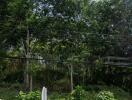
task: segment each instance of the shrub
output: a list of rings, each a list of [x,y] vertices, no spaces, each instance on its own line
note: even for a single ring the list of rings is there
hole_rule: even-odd
[[[98,93],[96,97],[96,100],[116,100],[112,92],[108,91],[102,91]]]
[[[33,92],[25,93],[21,91],[20,92],[19,94],[16,98],[16,100],[41,100],[41,93],[38,91]]]
[[[80,86],[77,86],[73,92],[72,92],[71,96],[72,100],[86,100],[86,94],[87,94],[85,90]]]

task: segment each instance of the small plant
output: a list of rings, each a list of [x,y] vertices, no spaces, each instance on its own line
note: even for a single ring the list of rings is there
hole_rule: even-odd
[[[39,91],[31,92],[27,93],[27,94],[21,91],[20,92],[19,94],[16,98],[16,100],[41,100],[41,93]]]
[[[71,95],[72,95],[72,100],[86,100],[86,92],[81,86],[77,86],[74,91],[73,91]]]
[[[116,100],[113,93],[109,91],[102,91],[98,93],[96,97],[96,100]]]

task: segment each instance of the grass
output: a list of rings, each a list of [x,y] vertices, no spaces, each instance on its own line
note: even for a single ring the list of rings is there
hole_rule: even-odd
[[[113,92],[115,97],[118,99],[116,100],[132,100],[132,99],[131,95],[127,92],[126,92],[123,90],[119,88],[112,86],[111,87],[105,86],[96,86],[90,85],[92,86],[89,86],[86,88],[87,92],[87,100],[94,100],[97,93],[102,90],[107,90]],[[19,91],[12,87],[9,88],[5,87],[0,87],[0,99],[9,100],[14,100],[14,97],[17,96],[17,95]],[[68,99],[64,99],[69,95],[67,94],[63,94],[65,93],[60,94],[58,93],[54,93],[48,96],[49,98],[49,100],[66,100]]]
[[[0,87],[0,99],[4,100],[2,99],[7,100],[14,100],[15,96],[17,95],[18,91],[13,88],[4,88]]]

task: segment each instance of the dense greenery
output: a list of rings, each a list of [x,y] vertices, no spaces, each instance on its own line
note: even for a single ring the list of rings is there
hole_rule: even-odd
[[[27,93],[29,94],[23,93],[21,90],[19,94],[16,98],[16,100],[41,100],[41,93],[39,91],[33,92]]]
[[[112,93],[108,91],[102,91],[97,95],[96,100],[116,100],[113,94],[114,93]]]
[[[96,100],[98,95],[99,95],[101,91],[102,94],[102,91],[111,91],[107,93],[109,93],[112,94],[110,93],[114,94],[115,98],[118,100],[130,100],[131,98],[130,94],[119,88],[115,87],[99,86],[89,86],[86,88],[88,88],[87,90],[81,87],[78,87],[82,89],[75,89],[74,91],[78,92],[78,93],[82,91],[85,91],[85,93],[83,92],[84,93],[82,97],[82,95],[79,96],[79,95],[76,95],[72,93],[66,93],[68,94],[62,93],[50,93],[48,97],[49,100],[69,100],[74,99],[75,96],[79,97],[81,96],[83,99],[82,100]],[[19,94],[20,92],[16,90],[16,89],[12,87],[8,88],[4,87],[5,88],[0,88],[0,95],[1,99],[8,100],[18,100],[18,96],[20,100],[22,100],[22,98],[25,100],[25,99],[24,98],[28,98],[26,100],[30,100],[28,99],[34,100],[34,99],[34,98],[38,98],[39,99],[35,99],[35,100],[40,100],[40,92],[38,92],[22,93],[21,95]],[[100,97],[106,97],[106,94],[105,96],[100,95],[102,96]],[[107,95],[108,97],[109,95],[109,94]],[[78,99],[80,100],[82,99]],[[100,90],[97,90],[98,89]],[[34,96],[31,96],[32,95]]]
[[[108,56],[120,57],[127,58],[131,58],[132,54],[132,16],[132,1],[130,0],[66,0],[1,0],[0,7],[0,84],[5,83],[14,84],[18,83],[25,87],[22,89],[26,91],[43,88],[41,86],[46,86],[50,92],[66,92],[73,91],[77,85],[81,86],[86,87],[90,84],[95,85],[109,85],[107,86],[115,85],[127,91],[132,92],[132,74],[131,66],[128,67],[123,65],[125,60],[120,59],[120,64],[123,64],[118,66],[110,65],[105,65],[104,58]],[[78,95],[86,91],[82,91],[81,90],[79,94],[75,92],[72,94]],[[132,63],[125,61],[128,63]]]

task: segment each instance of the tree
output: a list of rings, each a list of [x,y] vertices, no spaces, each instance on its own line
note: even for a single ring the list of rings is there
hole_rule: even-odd
[[[31,63],[28,58],[32,57],[35,54],[41,55],[42,58],[49,61],[56,61],[54,64],[50,62],[50,65],[58,67],[58,63],[69,62],[71,74],[71,81],[73,81],[74,73],[78,66],[85,70],[82,71],[90,71],[94,73],[95,68],[92,67],[95,66],[95,62],[101,57],[109,55],[121,56],[125,56],[131,48],[131,40],[130,35],[132,22],[131,24],[131,16],[130,16],[132,12],[130,8],[131,6],[131,1],[125,2],[122,0],[117,0],[99,1],[97,2],[89,0],[29,0],[14,0],[10,1],[6,0],[6,1],[2,0],[1,6],[0,13],[2,13],[0,23],[0,47],[3,55],[3,50],[9,56],[24,57],[28,59],[25,60],[26,66],[24,71],[25,73],[25,79],[26,87],[29,88],[29,82],[32,89],[32,75],[29,71]],[[10,48],[14,55],[7,53]],[[81,64],[74,67],[74,63],[81,63]],[[82,73],[78,71],[79,76],[88,74],[79,74]],[[90,66],[85,63],[90,63]],[[124,42],[126,39],[127,36],[127,41]],[[93,74],[89,76],[93,76]]]

